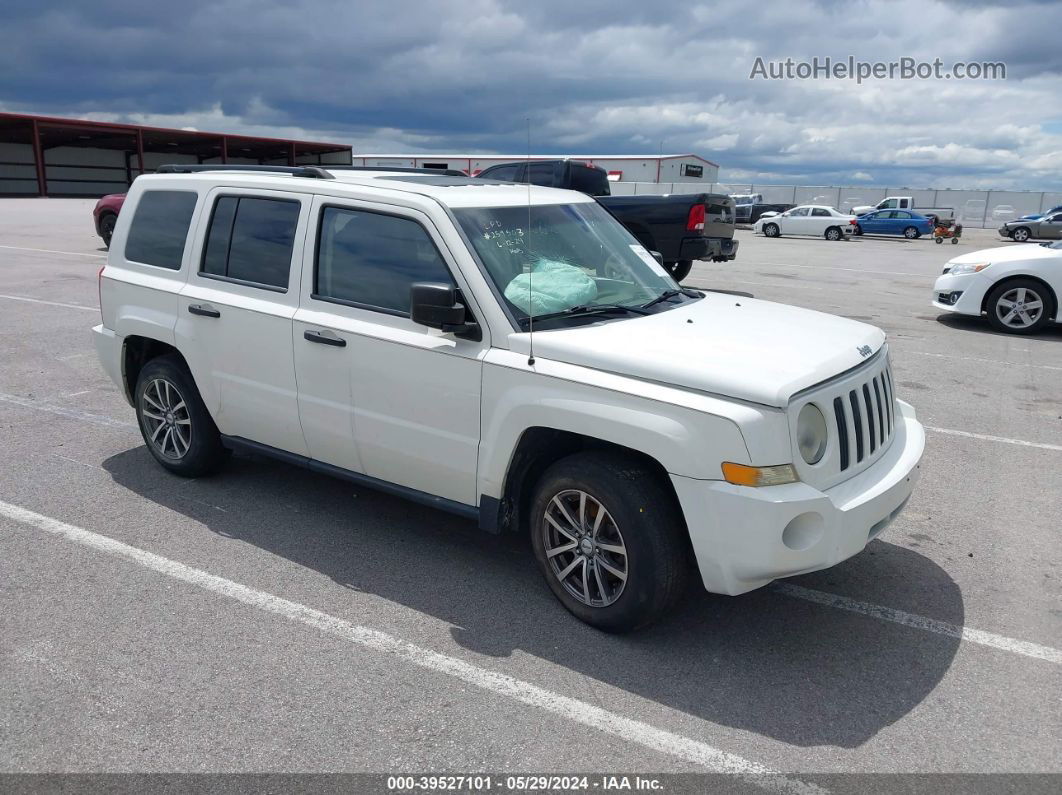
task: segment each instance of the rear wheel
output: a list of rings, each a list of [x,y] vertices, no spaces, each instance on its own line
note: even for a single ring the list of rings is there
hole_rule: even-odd
[[[921,234],[917,228],[913,226],[909,226],[904,229],[903,234],[905,238],[910,239],[917,239]]]
[[[1015,279],[996,286],[988,297],[986,304],[989,320],[995,328],[1008,333],[1023,334],[1032,333],[1043,327],[1054,312],[1053,298],[1042,284],[1029,279]]]
[[[148,361],[139,374],[135,391],[135,405],[139,426],[148,449],[159,464],[170,471],[186,477],[197,477],[215,472],[224,464],[228,454],[221,442],[220,435],[201,398],[190,373],[181,359],[176,355],[170,354]]]
[[[685,260],[671,263],[665,263],[665,268],[676,282],[680,282],[688,276],[691,271],[693,264],[691,260]]]
[[[763,232],[766,237],[775,238],[780,236],[780,230],[777,224],[773,223],[764,224]]]
[[[686,552],[685,525],[673,497],[660,485],[655,473],[635,459],[599,452],[588,452],[566,457],[549,468],[536,486],[531,513],[531,538],[535,556],[552,592],[571,613],[588,624],[608,632],[627,632],[651,623],[672,607],[686,587],[689,564]]]
[[[825,239],[831,241],[839,241],[843,235],[841,229],[838,227],[830,227],[825,230]]]
[[[107,213],[102,215],[99,224],[100,235],[108,249],[111,242],[117,216],[112,213]]]

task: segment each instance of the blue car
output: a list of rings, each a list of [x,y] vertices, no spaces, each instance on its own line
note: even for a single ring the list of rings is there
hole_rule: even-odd
[[[933,229],[932,222],[927,217],[908,210],[878,210],[859,216],[857,220],[857,234],[901,235],[909,239],[915,239],[923,235],[930,235]]]
[[[1032,214],[1023,216],[1018,220],[1040,220],[1045,217],[1053,214],[1062,210],[1062,204],[1040,214]]]

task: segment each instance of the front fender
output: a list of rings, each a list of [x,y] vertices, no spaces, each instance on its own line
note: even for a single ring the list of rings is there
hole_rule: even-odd
[[[657,461],[667,472],[697,479],[721,479],[720,462],[753,463],[738,424],[732,418],[710,414],[644,394],[678,391],[622,377],[539,359],[534,366],[528,366],[526,357],[511,352],[492,350],[483,370],[483,410],[479,473],[480,494],[501,498],[508,466],[525,430],[536,427],[571,432],[639,451]],[[632,386],[640,387],[641,395],[631,391]]]

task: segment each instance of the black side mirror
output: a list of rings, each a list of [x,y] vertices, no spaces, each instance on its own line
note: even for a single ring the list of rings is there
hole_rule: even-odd
[[[651,250],[649,253],[656,259],[659,264],[662,265],[664,264],[664,260],[661,252]]]
[[[416,323],[457,335],[475,339],[481,338],[478,323],[469,320],[466,307],[460,302],[458,290],[454,286],[441,283],[418,282],[411,285],[411,318]]]

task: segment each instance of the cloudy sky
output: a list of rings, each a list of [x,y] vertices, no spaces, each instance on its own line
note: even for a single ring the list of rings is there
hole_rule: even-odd
[[[357,152],[525,152],[528,117],[535,152],[590,153],[694,152],[721,164],[723,180],[810,184],[858,184],[1058,190],[1062,181],[1062,2],[938,2],[934,0],[781,2],[770,0],[708,4],[662,0],[466,0],[440,3],[393,0],[225,0],[170,2],[4,0],[0,77],[0,109],[4,110],[349,142]],[[1005,62],[1006,80],[974,80],[749,80],[757,56],[770,61],[851,57],[864,61],[920,60]]]

